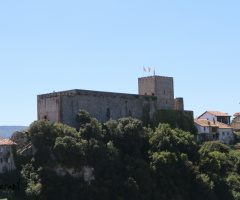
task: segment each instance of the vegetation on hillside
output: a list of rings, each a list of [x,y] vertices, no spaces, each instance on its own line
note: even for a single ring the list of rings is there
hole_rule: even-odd
[[[193,134],[179,129],[171,129],[168,124],[159,124],[155,129],[143,127],[141,121],[131,118],[122,118],[117,122],[111,119],[102,125],[95,118],[91,118],[87,112],[81,110],[77,117],[81,129],[77,130],[65,125],[42,120],[32,123],[29,129],[29,138],[38,150],[34,157],[23,161],[17,160],[23,163],[17,165],[20,172],[8,174],[12,179],[20,177],[22,182],[19,190],[10,195],[9,199],[18,200],[50,200],[54,199],[63,200],[68,199],[73,200],[77,199],[90,200],[135,200],[174,200],[229,199],[240,199],[240,151],[233,150],[220,142],[207,142],[200,146],[195,143]],[[79,173],[79,177],[74,177],[69,174],[60,177],[53,169],[58,166],[73,170]],[[85,181],[82,173],[84,165],[94,168],[94,179],[90,184]],[[1,175],[2,184],[6,180],[5,175]]]

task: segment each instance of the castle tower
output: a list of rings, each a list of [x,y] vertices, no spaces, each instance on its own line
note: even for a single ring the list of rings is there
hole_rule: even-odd
[[[183,98],[179,97],[179,98],[174,99],[174,109],[177,110],[184,110],[184,107]]]
[[[148,77],[138,78],[139,95],[150,95],[157,96],[157,105],[159,109],[174,109],[174,92],[173,79],[172,77],[156,76],[150,76]]]

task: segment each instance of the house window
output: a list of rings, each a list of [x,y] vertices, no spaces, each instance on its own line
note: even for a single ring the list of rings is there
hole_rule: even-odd
[[[164,96],[166,92],[165,91],[164,89],[163,92]]]
[[[0,148],[0,152],[3,152],[3,148],[1,146]]]
[[[204,132],[206,129],[206,127],[204,127]]]
[[[223,137],[225,134],[223,131],[222,133]]]
[[[10,152],[10,147],[5,148],[7,149],[7,152]]]
[[[229,132],[227,132],[227,135],[229,135]]]
[[[3,162],[3,158],[0,158],[0,163],[2,163]]]
[[[152,96],[154,96],[154,93],[152,93]]]

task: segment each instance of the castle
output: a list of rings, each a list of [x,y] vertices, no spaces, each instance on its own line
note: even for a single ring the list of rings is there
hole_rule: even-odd
[[[91,117],[95,117],[100,122],[105,122],[111,118],[117,120],[120,118],[131,116],[131,117],[141,119],[146,106],[149,110],[150,117],[152,117],[156,110],[160,109],[175,110],[184,110],[183,98],[178,98],[174,99],[174,90],[173,79],[172,77],[156,76],[150,76],[148,77],[143,77],[138,79],[138,83],[139,95],[107,92],[103,92],[83,90],[78,90],[78,89],[39,95],[37,96],[38,120],[47,119],[54,122],[66,124],[73,127],[79,127],[76,118],[79,109],[83,109],[89,112]]]

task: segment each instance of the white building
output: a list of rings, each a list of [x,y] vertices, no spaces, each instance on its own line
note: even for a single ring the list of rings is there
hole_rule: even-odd
[[[210,121],[206,119],[194,119],[194,123],[198,130],[197,140],[198,142],[211,141],[221,141],[226,144],[229,144],[234,141],[234,139],[233,128],[229,126],[226,124],[216,121]]]
[[[206,119],[210,121],[216,121],[226,124],[230,125],[230,119],[231,115],[229,115],[229,114],[218,111],[207,111],[205,112],[197,118],[200,119]]]
[[[2,173],[16,169],[14,162],[12,151],[12,146],[17,144],[8,139],[2,138],[0,138],[0,173]]]

